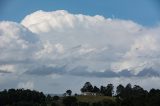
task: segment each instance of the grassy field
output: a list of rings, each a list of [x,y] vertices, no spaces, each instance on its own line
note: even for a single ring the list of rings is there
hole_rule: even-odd
[[[73,96],[77,98],[77,103],[82,102],[89,103],[90,104],[100,102],[106,101],[105,102],[109,101],[113,101],[114,103],[115,99],[114,97],[103,96],[99,96],[85,95],[80,95],[78,96]],[[57,106],[66,106],[61,102],[63,101],[63,97],[61,98],[55,103],[59,105]],[[51,102],[50,104],[49,102],[47,106],[51,106]]]
[[[80,102],[89,102],[90,103],[104,101],[114,101],[116,100],[112,97],[104,96],[76,96],[77,100]]]

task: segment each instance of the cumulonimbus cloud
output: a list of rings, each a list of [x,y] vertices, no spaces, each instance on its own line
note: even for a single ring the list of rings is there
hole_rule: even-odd
[[[53,45],[49,47],[48,54],[45,52],[42,57],[46,54],[52,59],[57,61],[57,64],[67,64],[71,68],[75,68],[79,66],[87,66],[89,71],[104,71],[108,70],[119,71],[126,69],[133,70],[132,73],[136,74],[140,71],[147,67],[147,68],[152,67],[157,68],[156,64],[159,64],[158,54],[160,49],[159,48],[159,41],[160,39],[158,35],[160,31],[159,32],[159,27],[153,28],[147,28],[136,23],[130,20],[125,20],[105,18],[105,17],[97,15],[95,16],[90,16],[79,14],[71,14],[64,10],[57,11],[49,12],[42,11],[38,11],[27,16],[22,20],[21,24],[40,36],[40,38],[44,44],[48,44]],[[54,49],[56,44],[61,45],[60,53],[55,50],[52,51],[51,48]]]
[[[53,86],[56,92],[62,93],[67,87],[73,88],[76,92],[85,81],[92,81],[99,85],[101,82],[117,84],[121,83],[124,84],[130,83],[137,84],[137,83],[147,88],[151,88],[151,82],[154,87],[160,87],[157,83],[160,79],[159,75],[160,57],[160,42],[160,26],[152,27],[146,27],[134,22],[131,20],[113,19],[104,17],[99,15],[91,16],[80,14],[73,14],[63,10],[47,12],[41,10],[26,16],[20,23],[5,21],[0,21],[0,84],[2,89],[10,88],[12,87],[37,89],[47,91],[53,91]],[[69,84],[65,82],[74,82]],[[79,85],[75,87],[78,82]]]
[[[130,20],[125,20],[106,18],[102,16],[98,15],[94,16],[90,16],[79,14],[72,14],[64,10],[53,11],[51,12],[46,12],[41,10],[33,13],[27,16],[22,20],[20,24],[12,22],[0,22],[0,38],[3,40],[0,43],[0,50],[1,48],[0,57],[0,68],[5,65],[10,65],[14,71],[19,68],[27,71],[37,69],[43,66],[50,67],[61,67],[65,66],[69,71],[73,71],[78,67],[87,67],[86,73],[91,72],[95,73],[100,72],[107,72],[105,71],[110,70],[116,73],[126,69],[130,71],[134,75],[138,74],[141,71],[146,68],[150,68],[151,67],[156,70],[159,68],[159,46],[160,37],[158,36],[160,32],[159,27],[152,28],[148,28],[138,24]],[[40,72],[41,75],[44,72]],[[18,65],[23,63],[23,65]]]

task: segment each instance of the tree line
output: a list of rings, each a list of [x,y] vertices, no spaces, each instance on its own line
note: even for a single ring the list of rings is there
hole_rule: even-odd
[[[108,96],[112,96],[114,92],[114,86],[112,84],[108,84],[105,88],[105,86],[102,86],[99,88],[96,86],[93,87],[91,83],[90,82],[86,82],[82,88],[80,89],[82,93],[88,93],[88,95],[101,95]]]
[[[0,92],[0,106],[39,106],[41,103],[41,105],[45,103],[45,98],[46,98],[44,94],[41,92],[39,92],[34,90],[32,91],[28,89],[27,90],[21,89],[11,89],[7,90],[4,90]]]
[[[37,91],[33,90],[25,89],[27,90],[21,89],[12,89],[0,91],[0,106],[160,106],[160,90],[158,89],[154,89],[154,88],[149,91],[146,90],[141,87],[142,86],[136,85],[132,86],[131,84],[126,84],[128,85],[124,86],[121,84],[114,88],[113,84],[109,84],[105,86],[99,86],[101,87],[93,86],[90,82],[86,82],[80,89],[80,90],[82,93],[83,94],[78,94],[72,95],[72,91],[67,89],[65,95],[61,97],[57,96],[54,96],[46,95],[42,92]],[[84,98],[88,96],[89,97],[93,96],[92,97],[98,98],[97,99],[101,97],[108,97],[112,99],[102,100],[97,102],[93,101],[92,102],[82,101],[79,100],[79,96],[80,97]],[[115,93],[114,91],[115,88]]]
[[[112,105],[105,105],[108,106],[160,106],[160,90],[152,88],[150,91],[144,90],[141,86],[137,85],[132,86],[130,83],[125,86],[124,86],[121,84],[116,87],[116,91],[114,94],[114,88],[113,84],[109,84],[106,86],[100,86],[99,88],[95,86],[93,87],[91,83],[87,81],[81,89],[81,93],[90,92],[92,96],[92,92],[93,93],[97,95],[108,96],[116,98]],[[98,106],[103,106],[99,104]]]

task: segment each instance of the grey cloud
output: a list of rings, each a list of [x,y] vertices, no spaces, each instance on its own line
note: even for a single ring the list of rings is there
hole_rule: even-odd
[[[78,71],[74,70],[69,73],[72,75],[82,76],[91,77],[98,77],[107,78],[122,77],[129,77],[127,78],[132,77],[160,77],[160,74],[156,71],[150,68],[146,69],[144,69],[141,71],[136,75],[132,73],[131,74],[131,69],[130,71],[126,69],[126,70],[119,71],[118,73],[114,72],[110,70],[102,72],[90,72],[83,70],[83,67],[81,71]]]
[[[131,73],[132,72],[126,69],[124,70],[123,70],[117,73],[120,75],[118,76],[129,77],[135,76]]]
[[[150,77],[154,76],[155,77],[160,77],[160,73],[157,71],[156,71],[152,68],[146,68],[144,69],[137,74],[138,77],[144,77],[142,76]]]
[[[21,60],[0,60],[0,65],[9,64],[17,65],[22,64],[20,65],[25,64],[23,65],[35,63],[36,61],[32,59],[23,59]]]
[[[70,71],[69,72],[68,70],[69,74],[77,76],[93,77],[108,77],[106,78],[114,77],[118,77],[118,76],[115,72],[111,71],[99,72],[92,71],[88,71],[87,67],[77,67],[75,68]]]
[[[0,73],[7,73],[5,74],[9,73],[13,73],[12,72],[4,70],[0,70]]]
[[[52,67],[43,66],[33,69],[31,69],[25,72],[25,74],[34,75],[39,75],[40,76],[54,74],[65,74],[66,72],[65,66],[61,67],[56,66],[58,67]]]
[[[103,72],[95,71],[90,71],[89,72],[88,67],[83,66],[85,67],[80,66],[73,69],[68,70],[67,66],[56,67],[51,67],[43,66],[30,70],[26,71],[25,74],[33,75],[37,75],[39,76],[55,74],[64,75],[80,76],[83,77],[97,77],[106,78],[123,77],[160,77],[160,74],[156,71],[151,68],[146,68],[141,71],[137,74],[136,75],[132,73],[131,74],[131,70],[123,70],[117,73],[111,70],[107,70]]]

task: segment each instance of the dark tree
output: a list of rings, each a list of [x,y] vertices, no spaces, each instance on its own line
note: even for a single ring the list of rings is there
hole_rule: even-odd
[[[126,85],[124,95],[122,96],[126,97],[130,97],[132,94],[132,85],[130,83]]]
[[[52,99],[51,95],[48,94],[46,98],[46,101],[51,101]]]
[[[98,87],[94,86],[93,91],[95,93],[99,93],[100,91],[100,89]]]
[[[72,92],[71,90],[67,90],[66,93],[67,95],[71,96]]]
[[[134,96],[143,96],[148,94],[148,92],[138,85],[134,85],[133,89],[132,87],[132,92]]]
[[[112,84],[108,84],[107,87],[101,86],[100,89],[100,93],[103,95],[108,96],[112,96],[114,92],[114,86]]]
[[[158,89],[151,89],[149,92],[148,99],[149,103],[147,103],[151,106],[160,106],[160,90]]]
[[[102,86],[100,88],[100,93],[104,95],[106,87]]]
[[[28,90],[20,89],[9,89],[8,91],[6,90],[0,92],[0,106],[12,105],[14,106],[14,103],[17,106],[19,106],[19,104],[22,106],[28,105],[33,106],[30,104],[34,104],[32,105],[36,106],[36,104],[40,104],[45,103],[45,96],[42,92],[34,91],[33,89],[33,91],[26,89]]]
[[[112,96],[114,92],[114,89],[113,91],[114,87],[112,84],[108,84],[105,90],[105,96]]]
[[[86,82],[83,87],[82,89],[81,87],[81,92],[93,92],[93,87],[91,83],[90,82]]]
[[[125,89],[125,87],[124,86],[120,84],[120,85],[117,86],[117,88],[116,92],[117,96],[123,97],[122,96]]]

